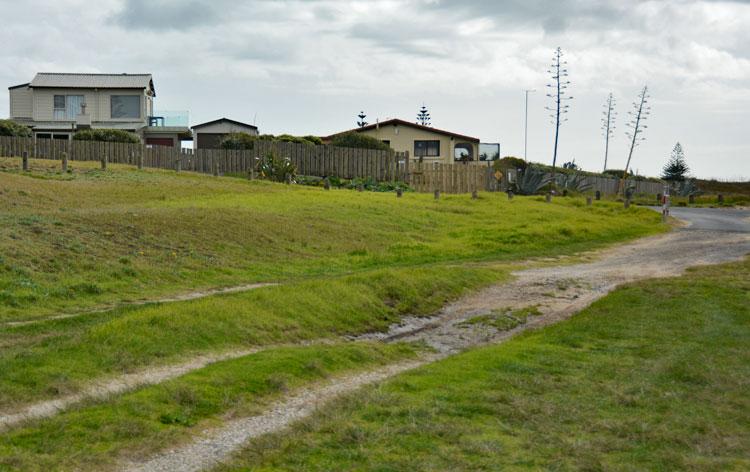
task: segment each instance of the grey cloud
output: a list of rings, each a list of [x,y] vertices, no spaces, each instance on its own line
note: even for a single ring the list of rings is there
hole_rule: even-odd
[[[126,0],[121,10],[110,18],[113,23],[122,27],[130,29],[151,30],[159,31],[172,29],[177,30],[189,29],[193,27],[217,24],[223,20],[226,3],[222,1],[200,0],[191,0],[187,1],[173,0],[152,1],[146,0]]]

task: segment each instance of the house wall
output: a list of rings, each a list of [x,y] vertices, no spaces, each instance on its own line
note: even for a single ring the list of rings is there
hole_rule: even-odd
[[[391,124],[361,132],[376,138],[382,141],[390,141],[390,145],[395,151],[402,152],[408,151],[411,159],[418,159],[414,151],[414,140],[440,140],[440,156],[434,157],[424,157],[424,162],[437,162],[450,163],[454,162],[454,154],[455,144],[459,143],[468,142],[459,139],[436,133],[425,130],[404,126]],[[478,159],[478,143],[468,143],[472,145],[474,160]]]
[[[33,110],[33,94],[32,89],[25,87],[22,87],[9,90],[9,101],[10,103],[9,118],[32,118]]]
[[[108,121],[113,122],[141,122],[145,125],[152,106],[151,97],[146,96],[145,91],[129,89],[108,89],[104,90],[84,89],[74,89],[34,88],[33,93],[33,120],[38,121],[54,121],[54,95],[83,95],[87,106],[86,111],[90,116],[92,122]],[[136,95],[141,97],[140,106],[141,115],[139,119],[127,118],[111,118],[111,95]]]

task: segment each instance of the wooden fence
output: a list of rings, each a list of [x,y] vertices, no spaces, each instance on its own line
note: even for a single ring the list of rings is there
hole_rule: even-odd
[[[186,149],[138,144],[24,138],[0,136],[0,156],[20,156],[26,151],[31,158],[61,159],[64,152],[71,161],[98,161],[105,157],[110,163],[136,165],[140,162],[145,167],[223,174],[250,174],[270,151],[280,158],[287,158],[295,165],[298,174],[318,177],[333,176],[346,179],[371,178],[380,181],[403,181],[419,192],[468,193],[474,191],[501,191],[506,189],[507,181],[498,182],[492,166],[476,163],[460,163],[452,164],[411,162],[407,153],[282,142],[256,141],[253,150],[236,150]],[[584,176],[594,190],[606,195],[616,194],[619,189],[619,179],[600,176]],[[635,194],[657,194],[663,192],[663,184],[659,182],[635,180]]]
[[[405,180],[408,172],[408,159],[405,154],[389,151],[347,148],[324,145],[312,145],[284,142],[256,141],[253,150],[183,149],[165,146],[87,141],[22,138],[0,136],[0,156],[21,156],[26,151],[31,158],[61,159],[65,152],[71,161],[98,161],[105,157],[109,163],[136,165],[141,162],[144,167],[212,173],[234,173],[249,174],[271,151],[281,158],[288,158],[301,175],[320,176],[333,176],[346,179],[359,178],[371,178],[382,181]],[[398,165],[405,161],[407,165]]]

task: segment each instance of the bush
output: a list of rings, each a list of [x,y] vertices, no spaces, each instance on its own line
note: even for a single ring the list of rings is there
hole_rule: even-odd
[[[382,150],[391,150],[390,146],[376,138],[357,132],[348,132],[335,136],[330,143],[335,146],[353,148],[358,148]]]
[[[521,169],[521,171],[525,170],[527,166],[527,162],[520,158],[512,156],[506,156],[498,160],[493,163],[493,167],[495,170],[510,169]]]
[[[605,175],[615,177],[620,179],[625,177],[626,175],[624,170],[616,169],[608,169],[602,172]]]
[[[140,139],[136,134],[122,130],[116,129],[87,129],[78,131],[73,136],[73,140],[90,141],[100,141],[126,143],[141,143]]]
[[[31,137],[32,133],[30,128],[24,125],[19,124],[11,120],[5,119],[0,121],[0,136],[30,137]]]
[[[241,150],[253,149],[255,141],[260,137],[241,132],[237,133],[229,133],[220,141],[220,149]]]
[[[291,176],[292,183],[295,179],[296,175],[296,168],[288,158],[279,158],[274,152],[269,152],[258,166],[258,172],[261,178],[263,178],[278,182],[287,182],[287,176]]]

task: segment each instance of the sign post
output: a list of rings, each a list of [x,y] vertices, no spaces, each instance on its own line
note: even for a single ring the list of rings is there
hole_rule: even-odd
[[[662,196],[662,221],[665,222],[667,221],[669,215],[670,199],[670,189],[669,185],[664,185],[664,192]]]

